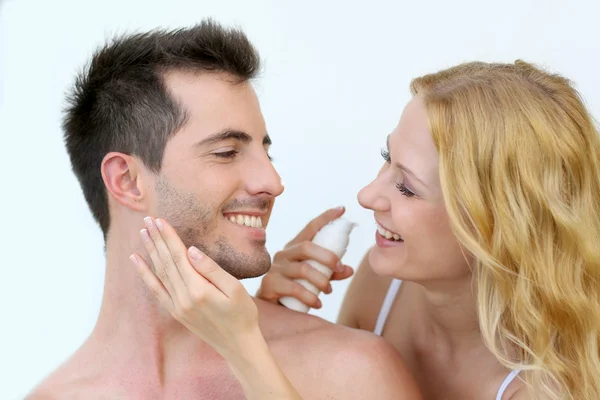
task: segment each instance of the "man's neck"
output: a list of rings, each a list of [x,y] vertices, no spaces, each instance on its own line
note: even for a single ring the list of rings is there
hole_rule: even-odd
[[[96,325],[88,341],[88,345],[92,347],[101,346],[107,351],[123,352],[133,360],[151,376],[155,374],[160,381],[168,379],[171,374],[177,374],[181,364],[181,359],[187,359],[193,353],[199,361],[205,356],[208,361],[219,357],[214,350],[177,321],[160,305],[158,301],[147,288],[128,257],[135,252],[145,257],[145,252],[140,240],[133,233],[130,237],[113,235],[109,237],[106,247],[106,271],[103,300]]]

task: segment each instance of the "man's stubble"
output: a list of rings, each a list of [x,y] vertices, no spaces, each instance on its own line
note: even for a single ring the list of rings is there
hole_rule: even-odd
[[[156,186],[158,212],[157,217],[163,218],[171,224],[180,237],[186,247],[195,246],[205,253],[226,271],[238,279],[258,277],[266,273],[271,265],[271,260],[263,242],[256,242],[255,249],[248,253],[241,252],[236,249],[225,235],[220,235],[215,239],[208,239],[218,227],[219,223],[218,218],[223,218],[222,211],[216,212],[216,206],[207,200],[201,200],[193,192],[175,188],[170,184],[165,177],[159,175]],[[226,207],[231,209],[231,204]]]

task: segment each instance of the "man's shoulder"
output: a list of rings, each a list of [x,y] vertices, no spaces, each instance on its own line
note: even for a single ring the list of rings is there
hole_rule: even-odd
[[[301,339],[311,336],[314,343],[323,342],[333,339],[336,335],[345,337],[349,340],[359,339],[362,335],[354,332],[355,330],[339,325],[335,324],[316,316],[289,310],[285,307],[276,305],[257,299],[256,302],[259,308],[260,322],[261,329],[267,341],[292,341],[296,339]]]
[[[67,398],[76,400],[83,399],[83,393],[75,387],[66,383],[61,382],[55,379],[49,378],[44,381],[32,390],[25,398],[25,400],[57,400]]]
[[[59,399],[57,391],[52,389],[43,387],[35,388],[35,389],[25,396],[24,400],[57,400]]]
[[[79,380],[74,370],[69,370],[68,365],[63,365],[46,378],[34,388],[25,398],[25,400],[57,400],[67,398],[75,400],[83,399],[86,393],[89,393]]]
[[[335,324],[315,316],[290,311],[280,306],[269,305],[260,309],[265,311],[262,317],[263,332],[280,363],[286,366],[286,371],[297,377],[297,382],[304,381],[321,382],[320,390],[331,391],[332,398],[340,398],[340,395],[347,392],[353,398],[367,398],[374,394],[381,399],[420,399],[415,383],[395,349],[381,337],[369,332]],[[318,366],[318,368],[307,368],[310,366]],[[314,377],[309,370],[315,371]]]
[[[73,385],[69,384],[72,380],[74,375],[70,366],[71,360],[69,359],[62,364],[48,375],[29,392],[25,398],[25,400],[53,400],[61,398],[65,398],[65,395],[69,395],[69,398],[77,399],[72,392]]]
[[[311,341],[312,346],[322,345],[332,350],[340,350],[352,346],[369,347],[386,346],[384,340],[370,332],[356,329],[333,323],[316,316],[289,310],[284,307],[258,300],[261,329],[267,341],[277,342]]]
[[[61,400],[65,399],[76,400],[126,400],[128,397],[116,390],[101,385],[91,384],[87,384],[70,379],[62,379],[59,377],[55,377],[46,380],[32,390],[23,400]]]
[[[60,400],[64,399],[81,400],[119,400],[127,398],[115,387],[114,383],[107,379],[94,368],[92,360],[88,360],[84,365],[81,360],[76,357],[71,357],[33,388],[24,400]]]
[[[332,324],[332,327],[324,328],[322,332],[314,331],[310,341],[318,342],[317,349],[326,356],[320,359],[320,364],[326,367],[329,372],[328,384],[332,384],[332,395],[346,393],[349,398],[369,398],[403,400],[416,400],[421,399],[417,385],[395,348],[382,338],[370,332]]]

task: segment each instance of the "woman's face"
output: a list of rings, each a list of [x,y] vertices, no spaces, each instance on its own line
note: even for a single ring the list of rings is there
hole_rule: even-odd
[[[438,154],[429,129],[427,112],[423,100],[415,96],[405,108],[398,126],[388,137],[387,147],[383,152],[385,162],[374,181],[361,190],[358,195],[358,201],[363,207],[373,210],[377,224],[376,245],[369,255],[370,263],[376,274],[414,281],[434,281],[464,278],[469,274],[468,264],[463,251],[451,229],[449,218],[446,211],[440,184]]]

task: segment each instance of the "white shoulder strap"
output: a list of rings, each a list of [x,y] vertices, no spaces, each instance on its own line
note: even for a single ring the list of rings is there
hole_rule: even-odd
[[[384,327],[388,316],[398,291],[403,281],[397,279],[393,279],[390,285],[387,293],[379,313],[373,333],[374,332],[376,335],[381,336]]]
[[[504,380],[501,385],[497,394],[496,399],[497,400],[502,400],[502,397],[505,391],[513,380],[515,379],[520,372],[520,370],[512,370]]]

